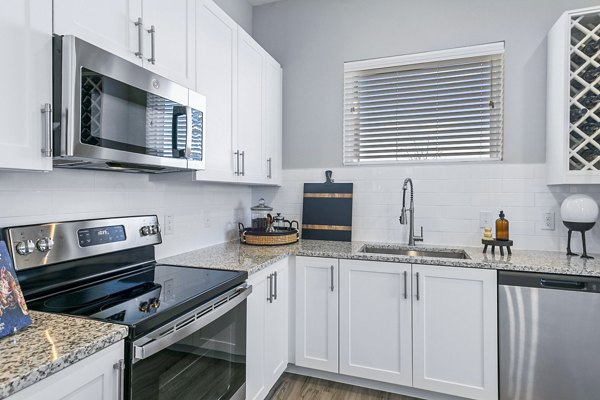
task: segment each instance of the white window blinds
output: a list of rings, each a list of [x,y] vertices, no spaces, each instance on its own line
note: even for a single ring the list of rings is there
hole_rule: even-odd
[[[486,45],[381,59],[344,63],[344,164],[388,163],[405,161],[454,160],[498,160],[502,158],[503,107],[503,63],[504,43]]]

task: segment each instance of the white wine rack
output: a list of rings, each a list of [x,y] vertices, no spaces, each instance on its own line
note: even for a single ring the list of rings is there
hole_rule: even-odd
[[[600,7],[590,8],[565,12],[554,25],[548,34],[547,103],[546,127],[547,133],[546,152],[547,178],[548,184],[600,184]]]
[[[600,170],[600,162],[600,50],[600,13],[571,16],[571,20],[569,58],[570,64],[569,83],[570,81],[569,110],[570,127],[569,132],[569,170]],[[598,101],[588,103],[584,101],[598,97]],[[592,73],[598,71],[598,75]]]

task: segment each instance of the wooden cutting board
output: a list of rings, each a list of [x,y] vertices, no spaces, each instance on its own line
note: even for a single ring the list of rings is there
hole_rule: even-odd
[[[328,240],[339,241],[351,241],[352,225],[352,209],[353,187],[353,183],[304,183],[304,190],[302,224],[302,239]]]

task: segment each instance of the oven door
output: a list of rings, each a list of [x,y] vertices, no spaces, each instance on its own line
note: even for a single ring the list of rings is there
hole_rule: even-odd
[[[183,316],[133,343],[129,396],[133,400],[225,400],[245,398],[246,363],[246,299],[252,290],[251,286],[241,286],[214,299],[214,300]]]
[[[61,111],[60,136],[55,134],[55,156],[107,161],[109,165],[152,165],[165,168],[184,169],[202,167],[203,151],[204,96],[193,92],[194,108],[190,107],[190,90],[178,84],[72,36],[63,36],[62,41],[62,50],[54,55],[60,58],[61,72],[61,97],[59,102]]]

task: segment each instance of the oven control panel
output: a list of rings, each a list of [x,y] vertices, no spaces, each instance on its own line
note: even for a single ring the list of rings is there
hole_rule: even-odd
[[[122,225],[111,226],[81,229],[77,232],[80,247],[85,247],[117,242],[126,240],[125,227]]]
[[[24,226],[9,228],[4,231],[4,237],[10,245],[14,263],[16,270],[21,270],[31,268],[123,250],[150,245],[160,244],[162,240],[157,215],[74,221]]]

